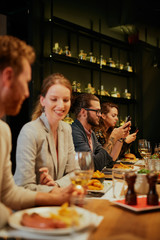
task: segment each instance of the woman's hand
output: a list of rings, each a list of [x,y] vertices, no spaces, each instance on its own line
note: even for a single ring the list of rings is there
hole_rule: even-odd
[[[41,172],[40,179],[40,184],[50,186],[57,186],[57,184],[52,178],[48,172],[48,168],[47,167],[43,167],[39,169],[40,174]]]
[[[128,135],[125,140],[126,143],[128,144],[134,141],[135,141],[136,137],[137,137],[137,133],[133,133],[129,135]]]
[[[129,135],[130,125],[131,127],[131,123],[130,121],[128,122],[124,124],[122,124],[124,125],[118,128],[114,128],[111,134],[111,136],[115,138],[116,142],[118,139],[124,138],[123,139],[127,137]]]

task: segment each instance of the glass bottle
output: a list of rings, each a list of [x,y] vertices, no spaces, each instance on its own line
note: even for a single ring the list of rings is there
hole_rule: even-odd
[[[111,96],[114,97],[120,97],[120,93],[118,92],[116,87],[113,88],[115,89],[111,92]]]
[[[128,92],[128,89],[125,89],[124,93],[122,95],[123,98],[131,99],[131,93]]]
[[[77,85],[76,81],[73,81],[72,84],[72,90],[73,92],[77,92]]]
[[[65,46],[64,54],[67,56],[71,56],[71,53],[68,46]]]
[[[55,43],[54,47],[53,48],[53,53],[60,54],[62,54],[62,50],[59,46],[59,43]]]

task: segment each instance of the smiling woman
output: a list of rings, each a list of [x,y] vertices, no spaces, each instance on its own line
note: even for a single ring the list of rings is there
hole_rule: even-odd
[[[16,155],[16,170],[14,176],[16,184],[34,190],[49,192],[56,186],[64,186],[69,185],[70,181],[68,174],[69,173],[74,170],[74,156],[75,154],[70,125],[62,121],[69,111],[71,103],[71,98],[72,88],[70,82],[61,74],[57,73],[49,76],[43,81],[41,93],[32,116],[32,121],[24,125],[18,137]]]

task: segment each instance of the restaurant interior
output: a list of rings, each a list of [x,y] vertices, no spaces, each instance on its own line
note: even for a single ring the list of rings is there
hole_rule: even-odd
[[[52,72],[60,72],[66,76],[72,82],[80,83],[81,92],[86,91],[89,83],[96,95],[102,87],[105,91],[106,96],[100,96],[101,101],[111,101],[117,103],[119,107],[119,124],[124,121],[127,116],[131,114],[132,120],[132,133],[137,127],[139,131],[137,139],[144,138],[150,140],[153,147],[160,142],[159,113],[160,60],[159,44],[160,32],[160,7],[159,3],[149,1],[145,4],[134,1],[85,1],[65,1],[51,0],[41,1],[37,0],[33,1],[17,1],[11,2],[6,1],[0,5],[1,21],[1,34],[8,34],[16,36],[28,42],[35,48],[37,56],[33,69],[32,83],[30,85],[30,98],[25,101],[19,116],[6,118],[12,130],[13,138],[13,143],[15,143],[19,132],[24,123],[29,122],[34,103],[36,102],[42,80]],[[104,64],[110,66],[109,59],[113,60],[113,66],[108,68],[104,65],[99,68],[99,62],[90,64],[88,60],[80,64],[77,61],[81,49],[88,57],[90,53],[97,59],[103,56]],[[63,52],[67,45],[71,54],[70,58],[60,54],[55,54],[53,50],[56,42]],[[124,70],[127,63],[131,69],[129,71],[116,69],[115,67],[119,62]],[[15,167],[15,144],[13,144],[12,158],[13,160],[13,172]],[[133,145],[133,151],[138,155],[136,141]],[[130,99],[123,97],[126,88]],[[111,97],[114,93],[114,89],[119,93],[118,97]],[[50,21],[53,17],[53,23],[46,21]]]
[[[32,68],[32,80],[29,85],[30,91],[30,97],[24,101],[20,113],[15,117],[8,116],[4,119],[9,124],[12,134],[12,152],[11,157],[13,175],[16,167],[15,158],[17,137],[23,125],[30,121],[33,108],[39,95],[41,84],[44,78],[50,74],[58,72],[63,74],[71,81],[73,92],[73,98],[81,92],[89,92],[97,95],[102,103],[106,101],[116,103],[119,108],[119,117],[118,126],[124,123],[128,115],[131,116],[132,125],[131,132],[139,129],[136,141],[133,143],[130,151],[139,159],[138,144],[138,139],[146,139],[151,142],[153,154],[155,146],[160,144],[160,123],[159,125],[160,110],[160,3],[156,1],[146,1],[120,0],[111,1],[107,0],[34,0],[16,0],[12,1],[6,0],[0,4],[0,35],[6,34],[15,36],[25,41],[32,46],[33,46],[36,52],[36,60]],[[159,206],[149,208],[148,206],[142,209],[132,207],[124,210],[121,202],[116,201],[117,206],[109,202],[111,199],[110,182],[106,182],[105,188],[106,192],[91,192],[91,201],[85,208],[103,217],[96,218],[98,228],[90,236],[74,234],[71,239],[81,239],[97,240],[101,239],[118,240],[128,240],[159,239],[159,231],[158,227],[160,219],[158,211],[148,212],[148,210],[158,210]],[[143,187],[136,191],[140,194],[147,194]],[[71,111],[68,116],[74,120],[74,115]],[[102,197],[101,201],[94,201],[94,198],[98,198]],[[111,180],[114,176],[110,172],[111,176],[106,180]],[[123,197],[126,188],[123,185]],[[94,219],[95,215],[90,215],[90,218]],[[49,235],[44,239],[52,239]],[[158,193],[160,193],[160,188],[158,183]],[[39,237],[39,239],[43,239],[43,235]],[[7,236],[15,237],[12,234]],[[118,176],[118,181],[122,179]],[[21,237],[25,238],[24,233]],[[70,239],[65,236],[64,239]],[[149,187],[147,184],[147,192]],[[137,164],[138,169],[140,165]]]

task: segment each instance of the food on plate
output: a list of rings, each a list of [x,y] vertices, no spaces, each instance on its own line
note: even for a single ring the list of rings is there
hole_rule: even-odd
[[[133,169],[133,166],[129,165],[126,165],[120,162],[120,164],[114,164],[113,169],[118,169],[116,168],[121,169]]]
[[[127,153],[126,155],[125,153],[123,160],[127,160],[125,161],[129,160],[136,161],[136,156],[135,155],[131,153]]]
[[[105,187],[104,186],[98,179],[91,179],[88,183],[87,185],[89,190],[101,190]]]
[[[105,177],[104,173],[103,173],[98,170],[94,172],[92,178],[104,178]]]
[[[53,219],[48,217],[44,217],[36,213],[28,214],[29,213],[25,213],[22,215],[21,224],[24,226],[35,228],[46,229],[63,228],[67,227],[66,226],[66,224],[60,220],[56,219]]]
[[[80,216],[76,210],[68,207],[68,203],[64,203],[58,211],[57,213],[49,212],[47,216],[43,216],[38,213],[30,213],[32,214],[25,213],[22,215],[21,224],[22,225],[28,227],[36,228],[41,229],[46,229],[65,228],[69,227],[73,224],[78,226],[79,224],[79,222]]]
[[[154,159],[159,159],[159,154],[155,153],[152,155],[151,154],[151,158]]]
[[[147,174],[151,172],[147,169],[141,169],[136,173],[141,174]]]

